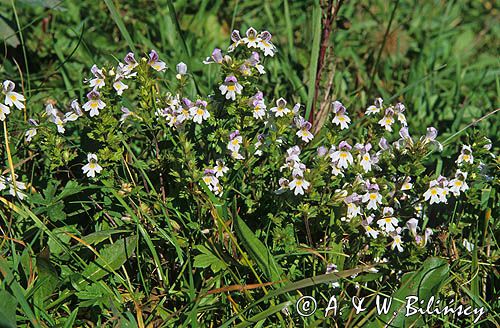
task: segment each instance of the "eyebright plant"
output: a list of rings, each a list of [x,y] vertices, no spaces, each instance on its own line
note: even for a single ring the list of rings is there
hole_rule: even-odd
[[[196,245],[219,237],[228,242],[226,229],[232,229],[231,221],[220,224],[217,213],[222,208],[233,219],[239,217],[262,236],[264,230],[273,229],[272,239],[273,251],[291,253],[303,244],[313,248],[333,249],[346,257],[330,257],[322,264],[326,271],[353,268],[362,263],[376,264],[390,270],[408,270],[431,254],[439,254],[441,245],[437,235],[465,236],[474,227],[475,211],[482,206],[478,196],[485,187],[498,187],[498,158],[492,154],[492,142],[474,131],[452,157],[452,165],[442,165],[447,158],[438,154],[446,147],[455,149],[457,145],[440,143],[435,127],[427,127],[425,135],[416,136],[406,115],[416,109],[407,109],[402,102],[390,104],[378,97],[367,109],[358,108],[356,99],[334,100],[331,104],[330,118],[320,129],[314,130],[298,99],[285,99],[274,92],[264,65],[277,53],[270,33],[249,28],[243,38],[237,30],[231,34],[231,44],[226,51],[216,48],[202,63],[218,67],[220,78],[211,95],[203,95],[193,92],[193,77],[185,63],[178,63],[172,73],[155,49],[142,56],[130,52],[116,64],[93,65],[84,81],[88,87],[86,98],[63,101],[47,98],[43,104],[30,104],[36,110],[25,126],[23,143],[29,152],[38,154],[34,183],[26,184],[31,174],[7,167],[0,178],[0,190],[5,197],[15,197],[28,204],[47,183],[42,177],[51,176],[56,180],[77,181],[82,188],[80,213],[87,212],[104,226],[132,227],[139,222],[131,220],[131,213],[144,221],[143,214],[155,218],[155,223],[146,223],[147,229],[160,239],[165,228],[176,233],[177,245],[184,251],[200,250]],[[7,123],[13,107],[24,110],[26,99],[14,90],[16,85],[8,80],[3,82],[4,101],[0,106],[0,119]],[[227,265],[245,266],[247,278],[251,276],[249,266],[229,247],[227,252],[236,258],[235,262],[211,266],[214,274],[221,271],[231,280]],[[184,261],[171,244],[162,244],[172,257],[166,262],[172,278],[181,273],[177,262]],[[284,275],[293,279],[307,276],[307,270],[300,274],[294,268],[298,263],[283,258],[279,262],[284,269]],[[466,224],[458,226],[449,209],[463,209],[461,217]],[[463,238],[464,251],[470,252],[475,245]],[[195,267],[201,267],[202,252],[196,256]],[[117,197],[127,201],[122,203],[113,201]],[[189,224],[186,217],[196,217]],[[83,199],[94,205],[83,205]]]

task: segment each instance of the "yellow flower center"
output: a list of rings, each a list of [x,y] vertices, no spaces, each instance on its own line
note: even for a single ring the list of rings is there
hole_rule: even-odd
[[[432,196],[433,195],[437,195],[438,193],[436,189],[434,188],[432,188],[430,192]]]
[[[236,88],[235,85],[229,85],[228,88],[229,91],[235,91]]]
[[[297,180],[296,182],[296,186],[302,186],[303,182],[302,180]]]
[[[371,201],[372,200],[376,200],[377,196],[377,194],[375,193],[370,193],[369,197]]]
[[[344,159],[347,158],[347,153],[345,152],[341,152],[339,156]]]
[[[459,187],[462,186],[462,181],[457,180],[455,183],[455,186]]]
[[[198,109],[196,113],[198,113],[196,114],[200,116],[204,114],[204,110],[202,109]]]
[[[12,95],[14,94],[10,95],[10,99],[13,101],[16,101],[17,99],[16,95]]]
[[[89,105],[93,108],[97,108],[98,107],[98,103],[97,102],[93,102]]]

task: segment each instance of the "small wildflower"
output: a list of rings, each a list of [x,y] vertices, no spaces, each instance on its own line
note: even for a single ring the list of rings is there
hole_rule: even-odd
[[[216,190],[217,186],[219,185],[219,181],[217,177],[215,175],[215,171],[211,169],[206,169],[204,173],[203,180],[204,183],[206,184],[210,191],[212,191]]]
[[[242,42],[246,44],[248,48],[258,48],[260,44],[261,40],[256,30],[252,27],[250,27],[246,32],[246,37],[242,39]]]
[[[310,185],[311,184],[307,181],[301,176],[296,175],[298,176],[294,176],[294,178],[289,184],[289,186],[290,190],[294,191],[294,195],[304,194],[304,191],[308,189]]]
[[[26,98],[22,95],[14,91],[15,85],[15,83],[9,80],[5,80],[3,83],[2,93],[3,92],[5,96],[4,104],[10,107],[14,106],[20,110],[26,107],[23,102],[24,102]]]
[[[207,120],[210,116],[210,114],[206,108],[207,104],[207,102],[202,100],[197,100],[194,106],[190,108],[190,114],[194,122],[199,123],[197,124],[202,124],[203,120]]]
[[[105,86],[105,76],[102,70],[97,67],[98,66],[94,64],[91,69],[91,71],[94,76],[94,78],[90,80],[89,85],[95,90],[99,89]]]
[[[225,165],[224,161],[220,159],[218,159],[217,161],[216,159],[216,164],[213,169],[215,172],[215,176],[217,177],[221,177],[226,173],[228,172],[229,168],[226,166]]]
[[[258,91],[254,96],[250,98],[250,105],[253,106],[253,117],[256,119],[261,119],[265,117],[266,115],[266,108],[267,108],[264,102],[263,95],[261,91]]]
[[[277,117],[282,117],[290,113],[290,109],[286,107],[287,103],[287,101],[283,98],[279,98],[276,102],[276,107],[272,107],[270,110],[270,111],[276,114],[274,115]]]
[[[374,218],[372,215],[371,215],[366,218],[367,219],[362,221],[362,225],[365,229],[365,234],[375,239],[378,237],[379,231],[376,230],[371,227],[370,225],[372,222]]]
[[[37,121],[33,119],[29,119],[29,124],[34,127],[27,130],[25,134],[25,138],[27,143],[31,142],[32,138],[37,135],[37,129],[38,123]]]
[[[87,95],[88,100],[83,106],[83,107],[85,111],[90,111],[90,115],[91,117],[99,115],[99,110],[103,109],[106,105],[100,98],[100,94],[98,91],[92,90]]]
[[[423,194],[425,201],[429,201],[430,199],[430,204],[438,203],[442,202],[446,202],[446,196],[447,190],[441,186],[441,184],[437,181],[439,180],[432,180],[429,184],[429,189]]]
[[[122,82],[122,78],[119,78],[117,74],[117,78],[113,84],[113,88],[116,90],[117,94],[121,96],[122,95],[124,90],[128,89],[128,85]]]
[[[456,163],[460,165],[461,164],[464,162],[471,164],[473,163],[473,158],[471,146],[467,145],[463,145],[462,148],[461,153],[456,161]]]
[[[257,69],[258,73],[262,75],[266,73],[263,65],[260,64],[260,57],[258,52],[252,52],[252,53],[249,59],[245,61],[246,64]]]
[[[10,115],[10,108],[7,106],[1,103],[0,104],[0,121],[4,121],[6,118],[9,113]]]
[[[474,250],[475,246],[474,244],[470,242],[466,239],[463,239],[462,244],[465,248],[467,251],[472,252]]]
[[[328,152],[328,148],[325,147],[325,146],[321,146],[317,148],[317,156],[321,158],[326,156],[326,155]]]
[[[405,115],[402,113],[404,113],[406,109],[405,105],[401,103],[397,103],[395,106],[395,113],[397,114],[397,118],[400,123],[404,126],[407,126],[407,123]]]
[[[132,72],[138,65],[137,61],[135,60],[134,53],[130,52],[124,57],[124,59],[125,65],[123,65],[123,69],[127,76],[131,76]]]
[[[349,165],[353,163],[353,157],[350,151],[352,148],[347,142],[343,141],[339,143],[339,150],[338,150],[334,152],[330,155],[332,162],[337,162],[337,166],[339,169],[344,168],[346,169]]]
[[[312,127],[311,123],[307,121],[303,118],[299,116],[299,118],[295,121],[296,125],[299,129],[296,133],[297,136],[301,138],[304,142],[308,143],[310,141],[314,138],[313,134],[309,131]]]
[[[276,48],[272,42],[271,41],[272,35],[268,31],[264,31],[260,33],[259,38],[260,36],[260,41],[259,46],[262,51],[264,51],[264,55],[273,57],[275,52],[276,52]]]
[[[461,170],[457,170],[456,175],[455,173],[455,178],[449,181],[448,185],[449,189],[455,196],[459,196],[461,192],[465,192],[469,188],[465,180],[466,180],[467,176],[467,172],[462,172]]]
[[[341,102],[337,101],[336,101],[332,103],[334,110],[335,115],[332,121],[332,123],[337,124],[335,125],[340,125],[341,129],[341,130],[349,128],[348,127],[348,125],[351,121],[349,117],[347,116],[346,109]]]
[[[185,75],[187,74],[187,65],[185,63],[181,62],[176,65],[176,69],[177,73],[176,78],[179,80]]]
[[[418,221],[419,220],[415,218],[411,218],[411,219],[407,221],[406,225],[408,228],[412,236],[416,237],[417,235]]]
[[[377,98],[374,103],[374,105],[369,106],[365,112],[366,115],[376,114],[380,112],[381,108],[382,108],[383,100],[382,98]]]
[[[242,38],[241,38],[239,30],[233,30],[231,34],[231,41],[233,42],[228,48],[228,52],[231,52],[243,42]]]
[[[165,62],[159,60],[159,57],[156,51],[152,49],[149,55],[148,65],[149,65],[155,70],[159,72],[161,72],[165,70],[167,68]]]
[[[87,155],[88,163],[82,167],[83,173],[87,175],[87,177],[95,177],[95,173],[99,173],[102,171],[102,167],[97,163],[98,159],[96,154],[90,153]]]
[[[134,113],[127,108],[123,106],[122,105],[121,110],[122,114],[119,121],[122,123],[126,121],[125,120],[130,116]]]
[[[22,192],[22,190],[26,190],[27,188],[26,184],[18,180],[18,177],[16,173],[15,176],[15,184],[11,175],[6,178],[5,177],[3,183],[1,180],[2,177],[0,175],[0,190],[5,189],[8,184],[9,190],[9,194],[13,196],[17,197],[21,200],[23,200],[26,196],[26,194]]]
[[[225,95],[225,98],[235,100],[236,98],[236,94],[241,94],[241,92],[243,88],[238,82],[238,81],[235,76],[231,75],[226,77],[224,82],[223,84],[219,86],[219,91],[220,89],[222,95]]]
[[[363,203],[367,203],[368,201],[367,208],[367,209],[371,209],[376,210],[377,208],[377,204],[382,204],[382,197],[379,192],[379,188],[377,184],[369,184],[368,187],[369,190],[363,195],[362,201]]]
[[[385,115],[382,119],[378,121],[378,124],[385,128],[385,130],[389,131],[390,132],[392,131],[392,127],[391,127],[394,123],[394,117],[393,119],[394,111],[392,108],[387,108],[385,114]]]
[[[353,193],[344,199],[344,201],[347,205],[347,215],[346,213],[347,218],[351,219],[361,214],[361,207],[356,204],[361,201],[361,197],[356,193]]]
[[[391,249],[394,250],[396,247],[399,252],[403,252],[403,248],[402,245],[403,243],[400,235],[401,229],[402,228],[397,228],[396,230],[391,236],[393,239],[393,241],[391,245]]]
[[[236,130],[230,134],[230,140],[227,146],[227,149],[233,152],[238,152],[241,146],[242,140],[242,136],[239,135],[239,130]]]
[[[390,232],[395,231],[397,226],[398,226],[398,221],[393,215],[394,211],[393,208],[389,207],[385,207],[383,210],[383,215],[384,217],[378,220],[377,223],[380,228],[384,228],[386,232]]]
[[[412,189],[413,185],[411,182],[411,177],[405,177],[405,179],[401,187],[401,190],[404,191]]]
[[[372,147],[370,143],[365,144],[367,145],[358,144],[354,147],[360,151],[359,157],[360,161],[359,163],[365,172],[366,173],[372,170],[372,161],[371,157],[369,153]]]

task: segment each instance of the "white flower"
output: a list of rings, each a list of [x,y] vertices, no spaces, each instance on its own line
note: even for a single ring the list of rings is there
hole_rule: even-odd
[[[337,162],[337,166],[339,169],[344,168],[348,168],[349,165],[353,163],[353,157],[351,153],[348,151],[352,149],[352,148],[347,142],[343,141],[339,143],[339,150],[335,151],[331,154],[330,155],[332,162]]]
[[[406,177],[402,185],[401,190],[404,191],[412,189],[413,184],[411,182],[411,177]]]
[[[217,190],[219,185],[219,181],[218,178],[213,174],[215,173],[214,170],[209,169],[205,169],[205,174],[202,179],[203,179],[203,181],[211,191]]]
[[[348,124],[352,121],[350,119],[346,114],[346,109],[343,105],[343,104],[338,101],[336,101],[332,103],[333,108],[334,106],[334,111],[335,115],[332,121],[332,123],[337,124],[335,125],[340,125],[341,129],[341,130],[346,129],[348,128]]]
[[[453,179],[448,183],[449,191],[451,191],[455,196],[459,196],[461,191],[462,192],[463,192],[469,189],[469,187],[465,181],[467,177],[467,172],[463,172],[459,170],[457,170],[456,174],[454,179]]]
[[[64,123],[59,116],[53,116],[52,118],[52,122],[56,125],[58,132],[62,134],[65,132]]]
[[[393,240],[392,245],[391,243],[391,248],[393,251],[396,247],[399,252],[403,252],[403,248],[402,245],[403,243],[400,235],[398,234],[396,234],[392,236]]]
[[[99,89],[105,86],[105,77],[102,71],[102,69],[100,69],[94,64],[91,69],[91,71],[93,74],[94,75],[94,79],[90,80],[89,86],[90,85],[94,90]]]
[[[130,116],[135,114],[127,108],[123,106],[122,105],[121,110],[122,114],[119,121],[122,123],[126,121],[125,120]]]
[[[121,79],[117,79],[113,84],[113,87],[116,91],[118,95],[122,95],[123,91],[127,89],[128,89],[128,85],[124,84]]]
[[[149,57],[148,64],[155,70],[159,72],[160,72],[164,71],[167,67],[165,63],[165,62],[159,60],[159,57],[156,51],[155,50],[151,50]]]
[[[288,114],[291,112],[289,108],[286,107],[287,103],[285,99],[283,98],[279,98],[276,102],[276,107],[272,107],[270,110],[270,111],[276,114],[274,115],[277,117],[283,117],[283,116]]]
[[[361,159],[360,164],[363,168],[365,172],[366,173],[372,170],[370,169],[372,168],[370,154],[368,153],[366,153],[361,156],[360,155]]]
[[[235,100],[236,98],[236,94],[241,94],[241,92],[243,88],[238,82],[238,81],[235,76],[231,75],[226,77],[224,82],[223,84],[219,86],[219,91],[220,89],[222,95],[225,95],[225,98]]]
[[[268,31],[264,31],[259,34],[260,40],[259,46],[262,51],[263,49],[265,57],[266,56],[274,56],[275,50],[276,52],[276,48],[274,45],[271,41],[272,36]]]
[[[362,201],[364,203],[368,202],[367,209],[377,209],[377,204],[381,204],[382,202],[382,196],[375,190],[373,190],[373,191],[365,193],[363,196]]]
[[[379,119],[378,124],[385,128],[386,130],[390,132],[392,131],[392,127],[391,126],[394,122],[394,118],[391,116],[384,116],[380,121]]]
[[[23,103],[25,100],[24,96],[18,93],[13,91],[15,87],[15,83],[9,80],[5,80],[3,83],[3,89],[2,91],[5,95],[5,99],[4,101],[5,105],[12,107],[13,105],[20,110],[24,108],[25,108],[24,103]]]
[[[465,247],[467,251],[472,252],[474,250],[475,246],[474,244],[469,242],[467,239],[463,239],[463,242],[462,243],[464,247]]]
[[[253,110],[253,117],[256,119],[261,119],[265,117],[266,113],[266,106],[264,102],[265,101],[258,101],[256,102],[255,102]]]
[[[289,186],[290,190],[294,191],[294,195],[304,194],[304,191],[308,189],[310,185],[310,183],[300,176],[295,176],[293,180],[289,183]]]
[[[356,205],[356,203],[352,202],[347,204],[347,212],[346,216],[351,219],[361,214],[361,210],[360,206]]]
[[[371,227],[370,224],[371,224],[373,220],[373,216],[371,215],[367,217],[366,221],[362,221],[362,224],[365,229],[365,234],[375,239],[378,237],[379,231],[376,230]]]
[[[231,153],[231,157],[234,159],[238,160],[242,160],[245,158],[237,151],[232,151]]]
[[[224,174],[228,172],[229,168],[226,166],[225,165],[224,161],[219,159],[219,160],[216,161],[216,164],[213,169],[215,172],[215,176],[218,177],[222,177]]]
[[[437,180],[432,180],[429,185],[429,189],[423,194],[425,201],[429,201],[430,199],[430,204],[445,202],[447,201],[446,198],[448,192],[447,188],[442,187]]]
[[[210,116],[210,114],[206,108],[207,102],[206,102],[202,100],[197,100],[194,106],[189,109],[189,112],[194,122],[201,124],[203,120],[207,120]]]
[[[250,27],[246,32],[246,37],[241,40],[246,44],[249,49],[251,47],[256,48],[260,46],[261,40],[257,33],[257,31],[252,27]]]
[[[410,218],[412,219],[408,220],[406,224],[411,233],[413,237],[417,236],[418,220],[419,219],[414,218]]]
[[[227,144],[227,149],[234,152],[238,152],[241,146],[242,140],[242,136],[236,136],[236,137],[229,141],[228,146]]]
[[[86,111],[90,111],[90,115],[91,117],[99,115],[99,110],[104,108],[106,105],[100,98],[100,94],[98,91],[92,90],[87,95],[88,101],[83,105],[83,109]]]
[[[187,65],[185,63],[181,62],[176,65],[176,69],[177,73],[176,78],[180,80],[182,77],[183,76],[187,74]]]
[[[296,135],[300,137],[303,141],[307,143],[313,139],[314,137],[312,133],[308,130],[311,128],[311,123],[306,121],[300,128],[297,132]]]
[[[397,226],[398,226],[398,220],[394,217],[393,216],[394,210],[390,207],[385,207],[383,211],[383,213],[384,217],[378,220],[377,223],[380,228],[384,228],[386,232],[390,232],[395,231]]]
[[[26,196],[27,195],[20,190],[26,190],[27,188],[26,184],[22,182],[21,183],[18,179],[17,173],[15,176],[15,184],[11,175],[6,178],[2,180],[4,180],[2,183],[1,178],[0,176],[0,190],[5,189],[7,184],[9,187],[9,194],[13,196],[17,197],[21,200],[23,200]]]
[[[382,98],[377,98],[374,105],[369,106],[365,112],[366,115],[376,114],[380,112],[381,108],[382,108],[383,100]]]
[[[0,104],[0,121],[4,121],[6,118],[9,113],[10,115],[10,108],[7,106],[1,103]]]
[[[471,146],[465,145],[463,145],[461,152],[461,153],[456,161],[457,164],[461,164],[464,162],[466,162],[472,164],[473,162],[473,158]]]
[[[99,173],[102,171],[102,167],[97,163],[98,159],[96,154],[90,153],[87,155],[88,163],[82,167],[83,173],[87,175],[87,177],[95,177],[95,173]]]
[[[31,128],[26,131],[25,136],[26,142],[28,142],[28,144],[37,133],[37,129],[35,128]]]

